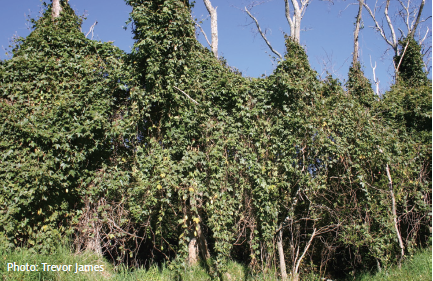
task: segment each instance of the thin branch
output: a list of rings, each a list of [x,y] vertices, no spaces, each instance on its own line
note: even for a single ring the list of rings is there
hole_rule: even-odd
[[[106,219],[112,223],[115,228],[124,233],[132,237],[144,240],[145,238],[137,236],[137,235],[130,233],[126,231],[117,225],[114,221],[107,217],[105,217]]]
[[[373,72],[373,79],[375,83],[376,89],[376,91],[375,91],[378,96],[379,94],[379,81],[376,77],[375,68],[376,70],[376,60],[375,63],[374,68],[371,61],[371,54],[370,57],[370,64],[372,68]]]
[[[175,86],[173,86],[173,87],[182,93],[192,101],[196,104],[199,105],[199,103],[193,99],[186,93],[180,89]]]
[[[299,267],[300,263],[302,260],[304,256],[308,250],[310,246],[312,241],[314,238],[316,234],[316,228],[314,228],[313,232],[310,238],[310,239],[306,245],[302,254],[297,261],[294,272],[294,274],[297,274]]]
[[[94,29],[98,22],[96,20],[94,23],[90,28],[88,32],[85,36],[87,39],[87,37],[91,32],[92,34],[91,40],[92,38],[93,40],[93,35]]]
[[[388,44],[395,50],[395,49],[397,46],[397,45],[393,43],[389,40],[388,39],[385,34],[383,29],[376,19],[375,15],[370,8],[366,3],[364,3],[364,7],[366,8],[374,22],[377,30],[379,31],[382,37],[386,42]]]
[[[402,54],[400,57],[400,58],[399,62],[395,70],[396,72],[397,73],[401,64],[403,58],[407,49],[408,45],[410,41],[411,40],[407,40],[407,42]]]
[[[280,53],[279,53],[275,50],[274,49],[271,45],[262,31],[258,22],[256,18],[250,13],[246,7],[245,6],[245,10],[249,16],[253,19],[257,27],[258,31],[262,37],[265,41],[265,42],[273,53],[275,54],[282,60],[283,58]]]
[[[420,45],[422,45],[422,44],[426,38],[429,32],[429,27],[427,27],[427,31],[425,35],[419,42]]]
[[[212,45],[208,39],[207,35],[206,34],[202,28],[201,25],[200,25],[197,23],[195,23],[200,29],[206,40],[210,47],[212,48]]]
[[[401,0],[398,0],[400,4],[406,12],[406,16],[405,20],[404,20],[408,30],[410,32],[411,29],[409,21],[410,21],[410,13],[409,8],[410,4],[410,0],[408,1],[408,5],[406,7]],[[400,13],[398,14],[400,14],[403,19],[405,17],[401,14],[401,10]]]

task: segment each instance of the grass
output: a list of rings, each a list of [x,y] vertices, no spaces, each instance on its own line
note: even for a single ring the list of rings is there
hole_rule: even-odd
[[[68,247],[64,246],[58,246],[56,253],[51,255],[42,255],[36,254],[29,250],[24,248],[18,248],[13,251],[8,251],[0,252],[0,270],[3,280],[21,280],[25,281],[46,280],[72,280],[76,281],[95,280],[106,280],[113,276],[113,272],[111,264],[95,255],[88,253],[77,255],[72,254]],[[104,271],[81,272],[75,273],[75,264],[84,265],[103,265]],[[48,265],[58,265],[65,266],[70,265],[69,268],[63,267],[71,271],[54,271],[48,270]],[[28,269],[35,271],[21,270],[16,266],[14,271],[13,263],[18,266],[23,266],[23,270],[26,265],[28,265]],[[43,263],[45,263],[45,272]],[[30,265],[34,265],[33,269]]]
[[[396,265],[388,270],[384,270],[375,274],[365,273],[359,276],[356,280],[363,281],[373,280],[376,281],[406,281],[413,280],[415,281],[432,280],[432,248],[422,250],[404,262],[399,269]]]
[[[176,274],[165,265],[159,266],[151,266],[148,270],[141,268],[132,270],[127,268],[121,267],[116,270],[109,262],[90,253],[78,254],[72,254],[68,246],[59,246],[55,254],[46,256],[32,253],[31,251],[23,248],[12,251],[0,251],[0,272],[2,276],[2,280],[21,280],[25,281],[44,280],[84,280],[88,280],[97,281],[102,280],[125,281],[134,280],[167,281],[176,279]],[[405,261],[401,268],[393,267],[388,270],[375,274],[365,273],[354,279],[364,281],[371,280],[383,281],[388,280],[396,281],[403,280],[432,280],[432,249],[426,249],[419,252],[409,259]],[[278,273],[272,271],[255,275],[249,273],[247,266],[231,261],[227,267],[227,273],[223,274],[222,279],[226,281],[269,281],[278,280]],[[185,269],[180,273],[182,280],[189,281],[211,280],[211,275],[202,267],[198,266]],[[103,265],[104,271],[79,272],[74,274],[75,264],[82,265]],[[38,265],[38,271],[31,272],[27,271],[18,271],[8,270],[8,263],[15,263],[17,265]],[[59,265],[70,265],[70,271],[44,271],[42,263],[46,263],[46,270],[48,264]],[[300,280],[322,280],[316,276],[312,275],[310,276],[305,276]]]

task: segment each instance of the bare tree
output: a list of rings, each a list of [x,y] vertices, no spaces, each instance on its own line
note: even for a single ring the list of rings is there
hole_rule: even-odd
[[[60,3],[60,0],[53,0],[52,9],[52,15],[53,19],[54,19],[60,16],[60,13],[62,10]]]
[[[380,23],[381,19],[378,17],[377,12],[380,7],[376,4],[373,9],[364,2],[363,4],[366,9],[374,22],[374,28],[379,32],[381,36],[385,41],[393,50],[395,56],[400,56],[401,51],[398,45],[399,43],[394,25],[396,25],[396,20],[393,22],[389,14],[390,0],[386,0],[385,4],[384,15],[388,28],[388,31],[386,31],[386,27]],[[429,17],[421,21],[421,15],[425,4],[425,0],[422,0],[419,6],[411,4],[411,0],[407,0],[406,5],[402,0],[398,0],[400,7],[397,13],[399,17],[403,20],[407,30],[406,32],[399,28],[398,29],[401,34],[400,38],[414,37],[416,30],[421,22],[425,22]],[[394,65],[395,71],[398,71],[398,65]],[[419,40],[422,44],[423,39]],[[427,34],[429,31],[427,28]]]
[[[203,0],[207,10],[211,18],[211,37],[212,43],[210,44],[208,39],[201,27],[200,28],[205,36],[207,41],[211,47],[212,51],[217,59],[218,57],[218,33],[217,26],[218,28],[217,21],[217,13],[216,8],[218,7],[212,7],[211,1],[207,0]]]
[[[285,15],[290,27],[290,38],[291,36],[296,42],[300,43],[300,41],[301,21],[306,11],[307,6],[310,4],[311,0],[290,0],[292,4],[293,8],[293,15],[291,15],[290,6],[289,0],[283,0],[285,1]]]
[[[285,15],[290,27],[290,37],[296,42],[300,43],[301,21],[306,11],[307,6],[310,4],[311,0],[289,0],[285,0]],[[252,15],[250,11],[253,6],[258,5],[264,3],[263,2],[259,3],[256,3],[249,5],[249,8],[245,7],[245,11],[248,15],[255,23],[258,31],[271,51],[281,59],[283,58],[280,53],[275,50],[267,39],[258,22],[256,18]],[[290,7],[290,2],[293,7],[293,15],[290,8]]]

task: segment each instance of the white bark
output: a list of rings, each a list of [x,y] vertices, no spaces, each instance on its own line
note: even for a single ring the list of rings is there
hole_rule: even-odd
[[[390,36],[386,35],[383,25],[379,24],[379,20],[376,16],[376,12],[377,6],[373,10],[365,3],[363,4],[366,9],[374,22],[375,26],[374,27],[380,34],[387,44],[394,50],[395,56],[400,56],[400,51],[398,47],[398,42],[393,23],[389,14],[390,0],[386,0],[384,15],[386,21],[390,32]],[[418,8],[414,9],[410,8],[410,0],[407,3],[406,7],[403,2],[399,0],[399,2],[402,7],[400,11],[399,11],[401,15],[404,15],[404,21],[408,30],[406,35],[400,28],[401,35],[405,38],[408,37],[413,37],[418,26],[420,22],[421,15],[425,4],[425,0],[423,0]],[[409,19],[413,18],[412,23]],[[413,9],[413,13],[409,12]]]
[[[389,183],[389,189],[391,197],[392,203],[392,214],[395,228],[399,244],[401,251],[401,258],[400,256],[399,268],[401,265],[401,260],[403,259],[404,255],[404,246],[400,232],[398,226],[397,216],[396,209],[396,202],[395,197],[393,191],[393,185],[391,175],[390,173],[388,163],[386,166],[386,172],[388,177]]]
[[[173,87],[182,93],[193,102],[198,105],[199,105],[199,103],[193,99],[186,93],[177,87],[175,86],[173,86]]]
[[[212,42],[211,47],[214,54],[217,59],[218,57],[218,41],[217,18],[217,14],[216,7],[212,7],[211,2],[208,0],[203,0],[206,7],[211,18],[211,36]]]
[[[383,28],[379,23],[376,17],[375,12],[376,8],[373,12],[369,6],[365,3],[364,2],[364,6],[370,15],[373,20],[375,24],[375,28],[380,34],[387,44],[391,46],[397,56],[398,54],[398,44],[397,40],[393,31],[392,23],[391,21],[387,19],[388,24],[391,28],[392,32],[391,40],[387,37]],[[387,5],[385,10],[385,14],[389,13],[388,12],[389,0],[387,0]]]
[[[380,79],[376,78],[375,68],[376,70],[376,61],[374,67],[373,66],[371,60],[371,55],[370,57],[370,64],[372,68],[373,74],[373,80],[375,84],[375,89],[376,89],[375,91],[378,96],[379,96],[379,80]]]
[[[94,29],[95,27],[98,22],[96,20],[93,25],[90,27],[89,32],[85,35],[86,39],[87,37],[91,32],[92,34],[91,38],[93,41]]]
[[[52,15],[53,19],[54,19],[60,16],[60,13],[62,10],[60,3],[60,0],[53,0],[52,9]]]
[[[293,275],[293,279],[298,280],[299,272],[299,267],[301,262],[309,248],[313,239],[315,238],[316,234],[316,230],[315,227],[311,236],[310,239],[306,245],[302,254],[297,261],[295,265],[292,273]]]
[[[307,7],[311,1],[312,0],[290,0],[292,4],[294,10],[292,16],[290,10],[290,5],[289,0],[283,0],[285,1],[285,15],[290,27],[290,31],[291,31],[290,35],[296,42],[300,43],[300,41],[301,21],[305,13]]]

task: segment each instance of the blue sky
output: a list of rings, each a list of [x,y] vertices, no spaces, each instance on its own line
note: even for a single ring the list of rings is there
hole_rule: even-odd
[[[336,1],[332,4],[326,1],[312,0],[302,21],[302,27],[308,30],[301,32],[301,44],[305,46],[312,66],[323,78],[326,74],[326,70],[341,80],[346,79],[348,70],[352,59],[354,23],[358,8],[349,1]],[[272,54],[256,30],[255,25],[242,9],[253,1],[235,0],[211,0],[213,6],[217,6],[219,41],[219,55],[227,59],[229,65],[238,68],[244,76],[259,77],[263,74],[270,75],[278,62],[272,59]],[[86,33],[94,22],[99,21],[94,30],[93,40],[113,41],[115,45],[129,53],[133,43],[131,29],[124,30],[125,22],[128,18],[131,8],[122,0],[70,0],[69,3],[78,15],[87,14],[87,19],[83,25],[82,30]],[[365,28],[360,31],[360,58],[364,68],[366,76],[371,79],[373,75],[370,65],[370,55],[372,63],[377,63],[376,74],[380,81],[380,88],[382,92],[386,90],[392,82],[393,67],[391,61],[392,55],[391,51],[386,52],[388,47],[378,33],[371,28],[372,22],[366,10],[363,10],[363,18]],[[15,35],[24,37],[29,34],[28,25],[25,15],[38,18],[43,3],[38,0],[20,0],[18,1],[4,1],[0,14],[0,59],[7,59],[4,49],[8,49],[10,39]],[[257,18],[268,39],[276,50],[282,54],[285,52],[283,32],[289,33],[290,29],[284,14],[284,0],[269,0],[251,9],[252,14]],[[202,26],[210,39],[210,20],[202,0],[197,0],[193,12],[193,17],[203,21]],[[431,0],[427,0],[423,13],[423,19],[432,15],[432,9]],[[431,29],[431,18],[419,30],[425,33],[427,25]],[[208,46],[204,38],[200,33],[199,40],[203,45]],[[375,1],[367,0],[367,3],[373,5]],[[398,1],[390,1],[395,6]],[[431,36],[427,41],[431,46]],[[395,11],[391,10],[390,15]]]

